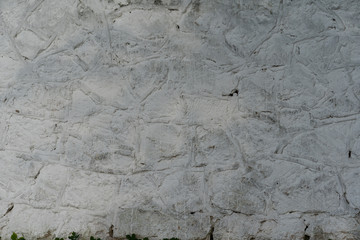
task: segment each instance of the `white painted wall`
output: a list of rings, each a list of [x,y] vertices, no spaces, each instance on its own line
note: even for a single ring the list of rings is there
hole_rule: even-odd
[[[183,239],[240,239],[337,239],[360,239],[359,219],[360,193],[360,1],[316,0],[129,0],[0,0],[0,233],[4,240],[14,231],[28,238],[66,236],[74,230],[85,236],[94,235],[106,239],[113,224],[112,237],[122,237],[131,233],[154,239],[174,236]]]

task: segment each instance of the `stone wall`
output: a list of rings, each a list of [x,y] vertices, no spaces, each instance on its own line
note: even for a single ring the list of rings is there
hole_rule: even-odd
[[[172,237],[186,239],[360,239],[359,215],[360,197],[360,4],[358,0],[54,0],[0,0],[0,231],[3,239],[8,238],[13,231],[30,239],[64,237],[74,230],[85,236],[94,235],[103,238],[118,238],[133,233],[153,239]]]

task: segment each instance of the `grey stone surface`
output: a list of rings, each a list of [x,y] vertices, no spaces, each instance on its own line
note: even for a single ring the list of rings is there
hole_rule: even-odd
[[[152,239],[175,237],[183,239],[360,239],[360,44],[360,2],[356,0],[338,1],[330,0],[99,0],[0,0],[0,235],[4,240],[14,231],[30,239],[64,237],[74,230],[86,237],[92,235],[106,239],[120,238],[132,233]]]

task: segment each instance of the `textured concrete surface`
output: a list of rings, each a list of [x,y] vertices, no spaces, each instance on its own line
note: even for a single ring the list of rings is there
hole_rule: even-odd
[[[153,239],[176,237],[183,239],[250,239],[360,239],[360,19],[360,2],[355,0],[62,0],[0,0],[0,233],[4,240],[14,231],[28,238],[64,237],[74,230],[84,236],[95,235],[102,238],[117,238],[132,233]]]

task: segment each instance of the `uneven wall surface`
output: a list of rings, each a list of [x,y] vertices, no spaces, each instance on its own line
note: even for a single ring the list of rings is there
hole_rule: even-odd
[[[29,238],[65,237],[72,231],[100,237],[123,237],[130,232],[154,239],[169,237],[191,239],[360,239],[360,117],[360,2],[355,0],[62,0],[0,0],[0,231],[3,238],[8,238],[13,230]]]

